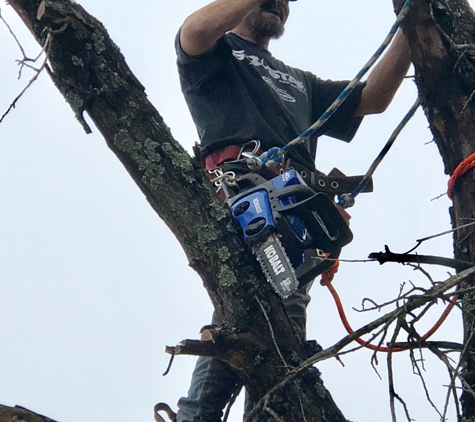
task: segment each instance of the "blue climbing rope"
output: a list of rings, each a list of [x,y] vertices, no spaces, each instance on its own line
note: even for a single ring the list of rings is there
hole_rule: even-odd
[[[410,109],[393,132],[383,148],[371,165],[361,181],[351,193],[338,196],[338,205],[344,208],[348,208],[354,205],[355,199],[358,194],[362,192],[370,180],[375,171],[394,143],[395,140],[402,130],[413,116],[420,105],[420,99],[418,97]]]
[[[283,156],[290,148],[303,142],[308,138],[315,134],[321,127],[334,113],[347,98],[356,86],[381,55],[390,43],[397,31],[401,22],[405,17],[414,0],[407,0],[402,8],[388,34],[380,46],[370,59],[355,77],[340,94],[337,98],[315,123],[297,137],[281,148],[274,147],[260,157],[248,157],[248,163],[254,167],[261,165],[259,164],[270,166],[282,161],[278,159]]]

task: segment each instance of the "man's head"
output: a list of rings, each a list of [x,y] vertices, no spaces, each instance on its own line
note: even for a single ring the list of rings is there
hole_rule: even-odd
[[[285,30],[285,24],[290,13],[289,0],[269,0],[251,12],[246,18],[243,23],[246,33],[256,40],[267,39],[276,39],[282,36]]]

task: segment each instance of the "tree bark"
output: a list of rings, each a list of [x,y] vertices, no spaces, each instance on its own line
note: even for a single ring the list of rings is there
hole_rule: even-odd
[[[10,4],[48,54],[51,78],[70,105],[86,132],[91,131],[82,114],[86,112],[143,193],[153,208],[173,232],[185,250],[190,265],[201,277],[223,325],[220,334],[220,341],[204,345],[208,356],[218,356],[236,369],[253,400],[257,402],[271,389],[285,379],[288,372],[314,353],[314,349],[296,335],[278,298],[265,280],[255,259],[245,245],[227,209],[217,199],[205,173],[198,162],[190,157],[173,138],[162,118],[146,97],[143,87],[128,68],[123,57],[100,22],[85,11],[79,4],[66,0],[11,0]],[[297,420],[338,422],[346,420],[325,389],[316,369],[310,367],[265,403],[265,408],[255,414],[254,420],[273,420],[277,417],[286,421]],[[238,354],[223,350],[223,345],[236,345],[236,337],[244,345]]]
[[[443,159],[446,173],[451,174],[458,165],[475,151],[475,14],[466,0],[415,0],[402,26],[410,46],[412,59],[416,72],[416,80],[420,97],[436,143]],[[475,173],[472,169],[459,178],[455,184],[452,195],[454,204],[450,211],[453,228],[459,227],[475,220]],[[463,378],[475,392],[475,356],[473,352],[475,345],[475,297],[472,292],[463,295],[464,345],[465,343]],[[475,232],[472,226],[455,232],[454,239],[454,254],[456,259],[475,263]],[[465,389],[461,397],[465,421],[475,421],[475,396]],[[472,277],[461,285],[462,289],[475,285],[475,278]],[[402,6],[404,0],[394,0],[396,10]]]
[[[55,421],[42,415],[33,412],[27,409],[20,406],[11,407],[0,405],[0,422],[55,422]]]

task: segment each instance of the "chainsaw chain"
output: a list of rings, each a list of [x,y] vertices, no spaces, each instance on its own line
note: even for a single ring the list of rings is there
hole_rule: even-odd
[[[276,293],[283,299],[286,299],[298,289],[299,283],[294,269],[288,256],[279,239],[275,234],[271,234],[266,240],[266,241],[252,248],[252,251],[260,265],[261,268],[267,280],[271,285]],[[269,270],[272,265],[269,261],[269,259],[265,252],[265,249],[270,247],[271,245],[278,253],[280,258],[280,262],[284,269],[283,276],[278,277],[277,275],[273,276]],[[284,282],[286,282],[287,286],[283,286]],[[265,264],[267,260],[268,265]]]

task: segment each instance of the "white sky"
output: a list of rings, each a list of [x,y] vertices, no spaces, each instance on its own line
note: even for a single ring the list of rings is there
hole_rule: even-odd
[[[63,422],[153,421],[152,408],[160,400],[173,405],[187,391],[194,357],[177,357],[169,376],[161,377],[169,361],[163,349],[185,338],[197,338],[200,327],[208,323],[212,307],[197,275],[189,267],[178,243],[156,215],[98,133],[86,136],[46,74],[42,75],[0,127],[0,402],[9,405],[18,404]],[[351,212],[355,240],[344,250],[343,259],[361,259],[387,245],[400,253],[412,247],[417,239],[449,229],[448,199],[431,200],[446,190],[447,176],[420,109],[375,175],[375,193],[360,196]],[[81,0],[83,6],[104,23],[177,139],[189,150],[198,138],[180,91],[175,68],[174,36],[185,16],[205,4],[206,0],[167,1]],[[303,0],[293,4],[286,35],[270,47],[276,57],[326,78],[352,78],[382,42],[394,20],[391,0],[375,0],[318,2]],[[369,352],[361,351],[343,359],[345,367],[333,360],[319,365],[324,381],[347,418],[354,421],[377,422],[389,420],[385,357],[380,355],[380,380],[371,367]],[[363,174],[415,99],[416,91],[413,82],[407,79],[389,110],[383,115],[367,117],[351,145],[324,137],[320,142],[317,166],[325,172],[336,166],[349,175]],[[355,328],[379,315],[358,314],[350,310],[366,296],[382,302],[396,295],[401,283],[411,281],[429,287],[421,274],[395,264],[343,264],[335,282]],[[309,309],[308,336],[327,347],[345,334],[327,290],[315,284]],[[22,57],[6,28],[0,23],[0,115],[30,78],[26,73],[18,82],[16,60]],[[397,357],[396,391],[409,403],[412,418],[424,422],[440,419],[425,401],[418,377],[414,376],[406,353]],[[443,404],[447,370],[427,354],[426,371],[435,403]],[[1,10],[31,57],[40,50],[8,6],[0,0]],[[451,236],[424,243],[419,253],[452,256]],[[437,339],[461,340],[460,316],[454,315],[436,335]],[[438,281],[445,277],[446,269],[430,270]],[[241,421],[241,404],[237,404],[231,420]],[[440,309],[428,316],[427,327],[433,324]]]

